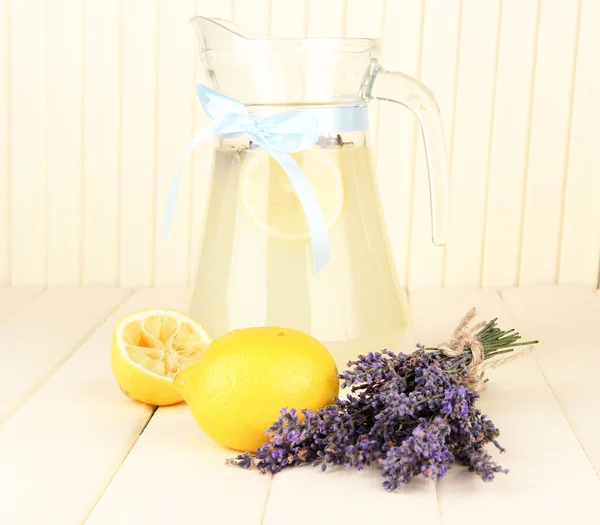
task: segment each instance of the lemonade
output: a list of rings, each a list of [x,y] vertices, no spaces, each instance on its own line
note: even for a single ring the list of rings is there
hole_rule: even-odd
[[[327,345],[340,367],[360,353],[397,348],[406,327],[406,313],[400,297],[383,227],[380,207],[364,132],[353,132],[320,140],[313,148],[293,154],[315,191],[327,225],[331,249],[331,260],[317,275],[313,274],[310,239],[300,204],[283,170],[263,149],[223,140],[216,152],[213,178],[206,213],[205,233],[198,261],[195,288],[190,307],[190,315],[201,322],[211,336],[217,337],[233,329],[257,326],[277,326],[296,329],[312,335]]]

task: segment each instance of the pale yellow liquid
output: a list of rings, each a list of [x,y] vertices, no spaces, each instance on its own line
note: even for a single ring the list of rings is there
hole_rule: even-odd
[[[232,148],[221,148],[216,151],[214,172],[194,291],[189,314],[201,323],[213,339],[233,329],[255,326],[277,326],[297,329],[310,334],[326,344],[334,356],[340,368],[360,353],[397,348],[406,328],[406,314],[391,262],[376,189],[371,170],[369,152],[366,147],[346,146],[341,148],[322,149],[320,153],[329,157],[337,166],[343,178],[345,197],[341,215],[328,231],[331,248],[331,260],[317,275],[313,274],[310,241],[282,239],[268,233],[253,220],[240,195],[240,180],[245,168],[255,155],[267,155],[263,150],[240,151]]]

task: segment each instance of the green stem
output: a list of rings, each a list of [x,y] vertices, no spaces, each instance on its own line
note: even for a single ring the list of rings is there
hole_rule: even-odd
[[[539,341],[528,341],[524,342],[516,342],[509,344],[505,344],[496,346],[496,348],[501,348],[526,346],[539,343]]]
[[[486,353],[486,355],[485,359],[489,359],[498,355],[513,352],[513,349],[511,348],[509,349],[501,350],[488,353]]]
[[[498,318],[494,318],[483,328],[480,331],[477,335],[480,339],[482,337],[481,336],[486,334],[495,327],[497,319]]]

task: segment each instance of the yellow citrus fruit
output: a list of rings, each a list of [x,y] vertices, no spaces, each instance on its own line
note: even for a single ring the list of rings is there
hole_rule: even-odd
[[[112,369],[115,378],[120,388],[128,397],[153,405],[171,405],[184,400],[173,384],[174,377],[183,369],[197,362],[202,352],[209,344],[210,340],[203,328],[196,322],[184,314],[176,311],[165,309],[151,309],[133,313],[122,319],[114,331],[111,353]]]
[[[284,171],[275,159],[262,150],[247,152],[240,180],[240,198],[255,223],[270,235],[287,240],[306,240],[310,237],[303,209],[295,191]],[[291,154],[303,171],[315,193],[328,228],[332,226],[342,214],[345,201],[345,189],[342,175],[336,163],[320,149],[315,148]]]
[[[253,451],[269,439],[265,432],[277,419],[282,408],[309,409],[315,410],[331,404],[338,395],[339,385],[336,366],[332,357],[324,345],[312,337],[296,330],[272,327],[262,327],[236,330],[218,338],[201,354],[198,363],[179,373],[175,379],[175,384],[189,405],[200,428],[215,441],[226,447],[243,451]]]

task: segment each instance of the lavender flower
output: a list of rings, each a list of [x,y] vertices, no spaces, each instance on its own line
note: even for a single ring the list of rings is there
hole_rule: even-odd
[[[435,481],[442,478],[454,461],[454,457],[446,443],[446,438],[449,433],[448,425],[443,418],[437,417],[430,421],[423,421],[414,428],[410,436],[403,441],[400,446],[391,447],[382,462],[384,480],[383,485],[387,490],[394,490],[407,483],[414,477],[420,474]]]
[[[502,451],[496,440],[499,433],[494,424],[475,407],[479,395],[463,385],[467,372],[466,363],[458,358],[448,358],[437,352],[426,352],[422,344],[414,354],[397,354],[387,351],[358,356],[357,360],[348,363],[349,369],[340,374],[343,388],[350,387],[351,391],[347,398],[317,411],[302,410],[300,417],[295,409],[283,409],[279,418],[267,431],[268,439],[254,454],[244,453],[229,461],[245,469],[255,465],[261,472],[276,473],[287,467],[310,463],[323,469],[336,465],[360,470],[372,464],[382,468],[383,488],[395,491],[419,474],[434,481],[442,479],[454,462],[464,465],[487,481],[491,481],[496,473],[508,471],[496,465],[484,448],[491,441]]]
[[[454,462],[463,465],[487,482],[492,481],[496,473],[509,472],[496,464],[484,448],[489,442],[504,452],[497,440],[499,432],[493,423],[475,407],[484,383],[479,374],[475,378],[469,373],[470,353],[461,351],[450,353],[418,344],[414,354],[395,354],[387,350],[358,356],[357,360],[348,362],[349,369],[338,375],[343,387],[351,390],[347,397],[317,411],[303,410],[299,416],[295,409],[282,409],[280,416],[267,431],[268,439],[254,454],[245,452],[227,462],[244,468],[256,467],[263,473],[276,473],[287,467],[310,463],[325,470],[330,466],[337,465],[360,470],[372,464],[381,467],[384,489],[397,490],[419,474],[434,481],[442,479]],[[498,329],[495,318],[473,336],[475,329],[469,331],[468,325],[476,313],[473,308],[466,315],[455,332],[455,343],[464,345],[465,337],[475,337],[483,350],[483,360],[511,351],[516,346],[532,345],[538,341],[518,342],[520,335],[513,330],[505,331]],[[321,147],[331,146],[336,139],[339,146],[345,144],[339,137],[319,137]],[[480,364],[473,361],[474,370]]]
[[[470,454],[468,463],[469,471],[475,471],[485,482],[489,482],[493,481],[495,473],[508,473],[508,469],[504,469],[496,464],[488,453],[484,449],[480,449]]]
[[[334,136],[328,135],[327,136],[319,135],[317,139],[316,144],[322,148],[342,147],[348,144],[354,144],[351,142],[345,142],[340,134]]]

